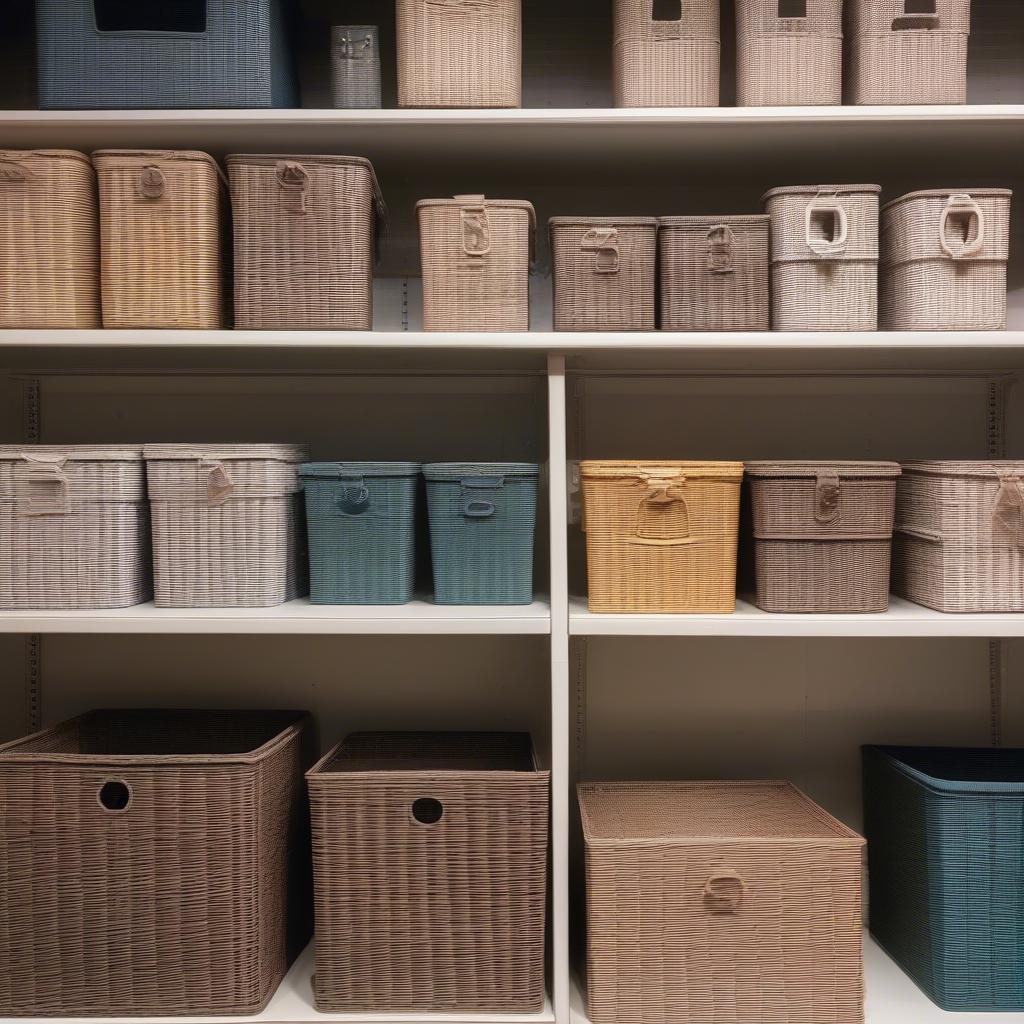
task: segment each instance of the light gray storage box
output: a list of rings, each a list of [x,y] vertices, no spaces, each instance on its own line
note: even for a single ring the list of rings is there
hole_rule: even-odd
[[[373,109],[381,107],[381,71],[378,28],[374,26],[333,26],[331,30],[331,74],[333,106],[338,109]]]

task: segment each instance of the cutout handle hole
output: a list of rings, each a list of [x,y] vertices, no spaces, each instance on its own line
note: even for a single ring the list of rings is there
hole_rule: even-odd
[[[817,210],[812,212],[810,223],[811,237],[819,241],[833,243],[836,239],[838,230],[836,214],[830,210]]]
[[[778,18],[807,18],[807,0],[778,0]]]
[[[937,0],[904,0],[904,13],[908,15],[918,14],[937,15]]]
[[[126,810],[130,804],[132,795],[129,786],[121,780],[109,780],[103,784],[98,793],[98,801],[103,808],[112,812],[120,812]]]
[[[201,33],[206,32],[207,14],[207,0],[94,0],[94,11],[96,27],[100,32],[146,32]]]
[[[444,810],[441,802],[433,798],[419,798],[412,803],[412,813],[415,820],[421,824],[432,825],[440,821],[443,816]]]
[[[682,14],[682,7],[681,0],[652,0],[652,11],[651,16],[653,21],[658,22],[677,22],[681,20]]]

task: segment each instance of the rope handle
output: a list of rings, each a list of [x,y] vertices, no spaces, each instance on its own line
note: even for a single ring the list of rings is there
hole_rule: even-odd
[[[834,523],[839,517],[840,505],[840,481],[837,474],[822,474],[817,477],[815,491],[815,518],[817,522],[824,524]]]
[[[307,202],[310,185],[310,174],[300,162],[289,160],[281,160],[275,164],[275,178],[284,196],[290,199],[296,212],[302,214],[307,214]]]
[[[723,913],[736,913],[747,891],[747,886],[742,877],[733,869],[724,868],[718,870],[709,877],[705,884],[703,892],[705,904],[712,912]]]
[[[835,258],[844,254],[847,248],[849,229],[848,215],[845,208],[834,193],[819,192],[807,206],[805,212],[805,236],[807,246],[818,256],[824,259]],[[816,223],[823,223],[823,215],[831,216],[833,229],[831,239],[815,234],[814,227]]]
[[[61,514],[67,511],[69,482],[64,470],[66,457],[48,457],[25,453],[15,473],[19,513],[26,516]]]
[[[580,249],[584,252],[593,252],[595,256],[594,272],[600,274],[618,274],[620,267],[619,233],[617,227],[611,226],[602,226],[589,229],[583,236],[580,243]]]
[[[985,216],[979,204],[969,194],[954,194],[949,197],[940,217],[939,230],[940,245],[947,256],[954,260],[970,258],[978,255],[984,248],[986,237]],[[951,239],[949,235],[950,220],[955,217],[961,217],[966,214],[966,226],[963,239]]]
[[[735,236],[731,228],[725,224],[712,226],[708,231],[706,237],[708,256],[707,270],[714,274],[730,274],[734,272],[734,258]]]
[[[481,258],[489,254],[491,250],[491,227],[485,197],[481,195],[458,195],[453,198],[460,203],[461,239],[464,255]]]

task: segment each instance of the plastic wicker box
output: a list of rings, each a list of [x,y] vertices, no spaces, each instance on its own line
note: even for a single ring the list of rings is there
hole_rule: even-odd
[[[640,782],[583,784],[578,791],[586,853],[587,946],[587,1009],[593,1024],[719,1024],[756,1021],[760,1024],[857,1024],[864,1019],[863,994],[861,861],[864,841],[787,782]]]
[[[312,812],[316,923],[315,1004],[323,1012],[402,1012],[529,1013],[541,1010],[544,1002],[544,944],[550,774],[537,768],[528,735],[495,733],[359,733],[350,735],[307,774]]]
[[[0,748],[0,905],[5,909],[0,937],[0,1012],[5,1016],[205,1016],[256,1014],[265,1006],[310,934],[308,819],[303,782],[313,745],[308,716],[297,712],[96,711]]]
[[[379,32],[377,26],[346,26],[331,27],[331,81],[333,106],[337,109],[376,109],[382,106]]]

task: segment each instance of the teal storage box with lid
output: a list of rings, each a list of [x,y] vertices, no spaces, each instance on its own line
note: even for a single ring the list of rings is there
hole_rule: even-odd
[[[1001,748],[868,747],[863,748],[865,831],[868,842],[871,931],[879,943],[938,1005],[949,1011],[1024,1011],[1024,750]]]
[[[306,498],[310,568],[310,598],[312,604],[339,605],[383,605],[408,603],[413,597],[415,566],[415,507],[420,465],[412,462],[322,462],[301,465],[300,473]]]
[[[533,552],[536,517],[538,465],[524,463],[439,463],[424,466],[429,513],[435,596],[438,605],[525,605],[533,601]]]

